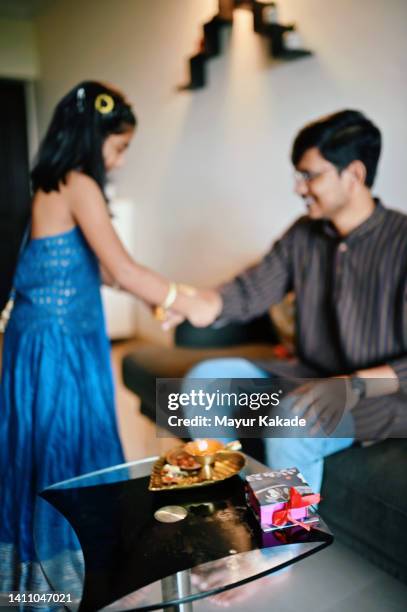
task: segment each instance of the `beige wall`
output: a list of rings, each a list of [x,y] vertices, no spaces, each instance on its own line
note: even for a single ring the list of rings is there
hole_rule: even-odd
[[[29,21],[0,18],[0,78],[12,78],[28,80],[35,79],[39,73],[39,66],[34,24]]]
[[[205,284],[217,283],[263,252],[269,244],[304,209],[293,193],[288,151],[294,134],[309,119],[347,106],[362,109],[380,125],[384,133],[384,152],[375,191],[388,203],[407,212],[407,184],[405,178],[407,130],[406,115],[407,2],[403,0],[340,0],[279,0],[283,20],[296,20],[307,45],[316,52],[313,58],[290,63],[273,63],[268,57],[262,40],[253,33],[249,12],[238,11],[223,54],[209,63],[209,83],[206,89],[192,93],[177,93],[174,87],[185,79],[185,60],[197,44],[200,24],[215,12],[216,0],[84,0],[77,11],[70,0],[57,0],[49,11],[36,21],[41,69],[39,93],[40,125],[44,127],[55,101],[82,78],[104,79],[122,87],[134,103],[141,124],[129,155],[129,164],[120,174],[118,189],[120,196],[133,199],[137,210],[135,231],[138,259],[177,279]],[[141,316],[141,332],[157,336],[157,329],[147,315]]]

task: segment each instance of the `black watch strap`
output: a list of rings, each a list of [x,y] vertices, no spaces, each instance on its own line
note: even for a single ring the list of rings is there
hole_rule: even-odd
[[[359,397],[359,399],[362,399],[366,397],[366,381],[362,378],[355,375],[354,375],[350,377],[351,386],[352,390],[358,393]]]

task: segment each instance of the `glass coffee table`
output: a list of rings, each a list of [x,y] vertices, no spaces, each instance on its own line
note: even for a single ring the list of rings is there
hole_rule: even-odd
[[[333,536],[321,518],[309,531],[297,526],[266,533],[261,531],[255,518],[245,502],[243,475],[267,471],[267,467],[248,457],[242,474],[210,486],[179,491],[149,492],[148,485],[151,470],[157,456],[144,460],[128,463],[55,484],[44,490],[38,498],[35,526],[36,551],[47,579],[55,592],[65,594],[65,605],[68,610],[93,611],[157,610],[163,608],[185,612],[190,611],[194,600],[222,592],[266,576],[321,550],[333,542]],[[156,512],[166,506],[174,506],[174,510]]]

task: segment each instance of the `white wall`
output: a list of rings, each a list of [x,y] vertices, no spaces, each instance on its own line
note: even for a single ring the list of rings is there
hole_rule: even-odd
[[[270,243],[302,210],[302,205],[292,193],[292,171],[288,160],[291,140],[302,124],[324,113],[347,107],[362,109],[384,130],[384,151],[375,191],[391,206],[407,211],[407,184],[404,177],[406,160],[407,124],[405,117],[407,105],[407,39],[405,35],[407,8],[406,0],[283,0],[279,2],[282,19],[296,21],[307,45],[315,51],[315,57],[291,63],[273,63],[268,57],[263,40],[253,33],[250,13],[239,9],[223,55],[209,62],[210,78],[206,90],[177,93],[174,86],[185,80],[185,62],[199,40],[199,25],[215,13],[217,0],[84,0],[76,11],[69,0],[59,0],[36,22],[41,66],[41,78],[39,91],[40,125],[44,127],[55,101],[79,80],[87,78],[107,80],[124,89],[133,102],[141,123],[128,162],[119,179],[119,195],[135,199],[139,223],[135,229],[139,259],[176,279],[210,285],[224,279],[264,251]],[[146,315],[141,318],[141,331],[147,335],[157,335],[157,328]]]
[[[0,18],[0,78],[33,79],[38,76],[39,68],[34,25],[31,21]]]

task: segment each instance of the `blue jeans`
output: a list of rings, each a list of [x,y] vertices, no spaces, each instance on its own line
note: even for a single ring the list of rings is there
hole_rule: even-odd
[[[354,441],[354,437],[328,438],[264,438],[267,465],[274,469],[281,469],[294,466],[298,468],[309,484],[314,492],[320,492],[322,483],[323,471],[323,458],[351,446]],[[244,358],[219,358],[206,360],[199,363],[190,370],[187,375],[187,379],[246,378],[267,378],[272,376]],[[352,418],[349,412],[345,417],[348,421],[348,426],[353,430]]]

